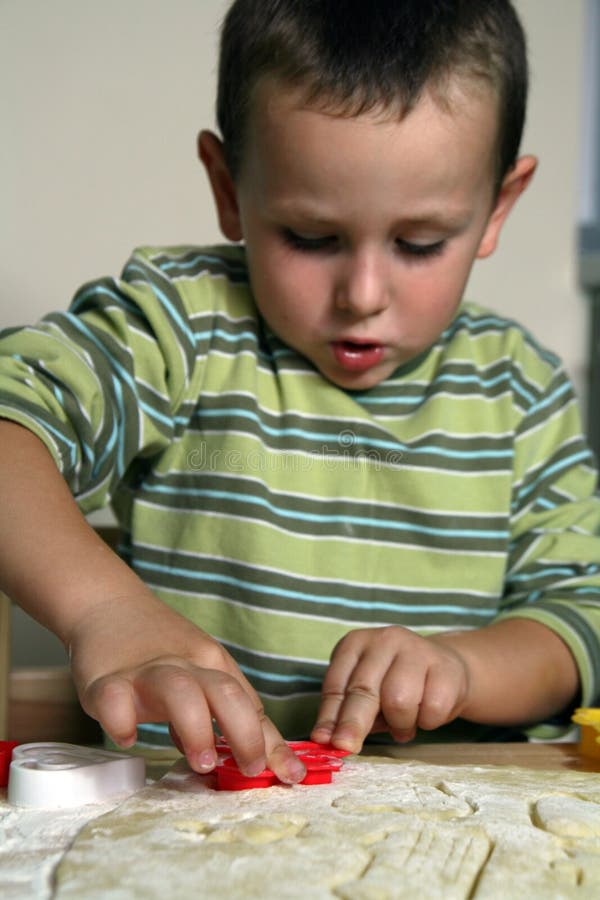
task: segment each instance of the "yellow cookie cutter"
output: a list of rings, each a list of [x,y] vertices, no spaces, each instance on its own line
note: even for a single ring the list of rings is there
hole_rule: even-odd
[[[580,752],[583,756],[600,758],[600,708],[580,708],[575,710],[572,721],[580,726],[580,737],[579,746]]]

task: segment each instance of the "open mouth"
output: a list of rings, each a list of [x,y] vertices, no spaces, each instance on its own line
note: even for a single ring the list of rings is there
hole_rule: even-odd
[[[384,345],[374,342],[368,342],[344,340],[332,342],[334,356],[339,365],[349,371],[365,371],[380,362],[383,357],[385,350]]]
[[[359,353],[371,350],[380,346],[380,345],[374,342],[365,342],[345,340],[337,342],[340,347],[342,347],[345,351],[350,352]]]

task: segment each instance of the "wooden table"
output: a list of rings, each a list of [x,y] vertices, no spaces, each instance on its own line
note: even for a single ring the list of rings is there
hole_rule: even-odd
[[[380,756],[406,761],[411,760],[437,765],[501,765],[522,766],[526,768],[554,770],[567,769],[583,772],[600,772],[600,758],[587,758],[580,755],[577,743],[457,743],[451,744],[395,745],[370,746],[363,755]]]

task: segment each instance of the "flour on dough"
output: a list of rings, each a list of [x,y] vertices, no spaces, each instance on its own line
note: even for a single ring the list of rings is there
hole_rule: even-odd
[[[420,900],[502,900],[513,897],[558,898],[562,900],[600,896],[600,779],[594,775],[565,771],[548,773],[507,767],[441,766],[350,758],[330,785],[274,787],[241,792],[216,792],[210,778],[197,776],[180,763],[166,778],[125,801],[119,807],[85,826],[57,868],[54,900],[173,900],[219,896],[227,900],[392,900],[411,897]]]

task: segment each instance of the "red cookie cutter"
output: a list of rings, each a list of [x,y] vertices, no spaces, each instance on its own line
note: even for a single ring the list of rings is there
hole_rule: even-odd
[[[19,742],[11,741],[0,741],[0,787],[6,787],[8,783],[10,765],[12,758],[12,752]]]
[[[333,772],[339,771],[343,764],[343,757],[349,755],[349,751],[341,750],[328,744],[324,745],[309,741],[288,742],[288,745],[305,765],[307,772],[301,784],[322,784],[331,782]],[[215,769],[217,790],[237,791],[247,789],[264,788],[283,783],[269,768],[264,770],[255,776],[246,776],[239,769],[226,741],[220,739],[215,746],[219,755],[219,762]]]

